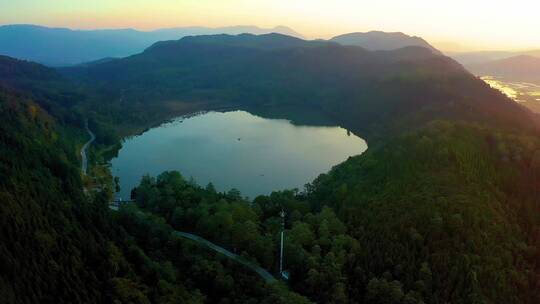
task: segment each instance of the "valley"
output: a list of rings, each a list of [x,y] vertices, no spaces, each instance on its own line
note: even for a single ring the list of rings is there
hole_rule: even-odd
[[[377,51],[323,40],[306,40],[281,34],[204,35],[159,42],[132,56],[57,69],[8,57],[0,57],[0,137],[0,176],[2,259],[1,296],[9,302],[202,303],[537,303],[540,298],[540,217],[540,122],[537,115],[513,101],[522,95],[512,93],[520,84],[477,78],[452,59],[419,45]],[[134,201],[111,211],[109,204],[115,192]],[[281,275],[281,231],[285,235],[283,258],[289,280],[271,280]],[[120,190],[114,184],[114,176],[120,177]],[[88,184],[100,186],[83,192]],[[87,158],[88,176],[83,175]]]

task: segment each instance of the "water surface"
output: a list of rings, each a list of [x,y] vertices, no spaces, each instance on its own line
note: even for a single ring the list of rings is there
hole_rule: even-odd
[[[540,102],[540,85],[532,83],[525,82],[513,81],[498,77],[490,76],[481,76],[481,79],[487,83],[493,88],[497,89],[512,99],[516,101],[521,103],[526,102],[530,102],[535,101]]]
[[[232,112],[211,112],[188,118],[180,118],[152,129],[138,136],[127,139],[117,157],[111,161],[113,175],[120,177],[121,190],[119,196],[124,199],[129,198],[130,190],[137,185],[144,174],[155,176],[166,170],[178,170],[187,178],[193,177],[202,186],[212,181],[218,191],[225,191],[236,187],[245,196],[253,197],[260,194],[268,194],[275,190],[298,188],[302,190],[304,185],[349,157],[364,152],[367,148],[366,141],[338,126],[298,126],[285,119],[267,119],[256,116],[244,111]]]

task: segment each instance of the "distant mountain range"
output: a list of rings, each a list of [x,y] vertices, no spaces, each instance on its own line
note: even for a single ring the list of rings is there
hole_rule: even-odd
[[[520,55],[513,57],[481,63],[467,65],[467,68],[472,72],[478,75],[485,75],[501,77],[513,81],[517,81],[530,82],[540,84],[540,57],[537,57],[525,55]]]
[[[400,32],[391,32],[371,31],[369,32],[360,32],[345,34],[339,36],[333,37],[330,41],[336,42],[345,45],[353,45],[362,47],[368,50],[392,50],[410,46],[417,46],[426,48],[437,54],[440,54],[440,52],[423,39],[415,36],[410,36]]]
[[[52,66],[61,66],[74,65],[109,57],[123,57],[139,53],[149,46],[158,41],[169,40],[176,40],[186,36],[195,35],[222,34],[239,34],[243,33],[262,34],[274,32],[297,37],[303,36],[288,27],[281,26],[266,29],[253,26],[236,26],[215,28],[199,27],[185,27],[161,29],[146,32],[132,29],[79,30],[73,30],[65,28],[54,28],[32,25],[6,25],[0,27],[0,54],[21,59],[29,60]]]
[[[517,52],[509,51],[486,51],[464,52],[445,52],[445,54],[451,57],[460,63],[464,65],[471,65],[485,63],[492,61],[504,59],[518,56],[523,55],[536,57],[540,57],[540,50],[530,50],[528,51]]]
[[[223,34],[236,35],[246,33],[258,35],[272,33],[276,33],[303,39],[301,34],[285,26],[280,26],[266,29],[253,26],[236,26],[215,28],[199,27],[185,27],[162,29],[147,32],[129,29],[79,30],[73,30],[65,28],[54,28],[32,25],[6,25],[0,27],[0,54],[16,58],[38,62],[50,66],[67,66],[128,56],[140,53],[148,47],[159,41],[177,40],[187,36]],[[365,33],[351,33],[338,36],[328,41],[345,45],[359,46],[368,50],[393,50],[410,46],[418,46],[426,48],[437,54],[441,53],[421,38],[400,33],[389,33],[377,31],[373,31]],[[311,45],[319,44],[326,40],[318,40]]]

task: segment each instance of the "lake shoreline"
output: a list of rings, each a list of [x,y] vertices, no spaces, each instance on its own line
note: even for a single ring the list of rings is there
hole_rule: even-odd
[[[302,189],[304,185],[349,157],[363,153],[367,148],[366,141],[341,127],[296,125],[285,119],[268,119],[240,110],[232,111],[228,110],[219,112],[214,110],[194,112],[171,119],[139,135],[124,139],[123,146],[116,157],[110,161],[112,175],[120,177],[121,185],[120,197],[128,198],[129,193],[144,174],[156,175],[166,170],[178,170],[187,177],[192,177],[203,185],[212,181],[221,192],[237,187],[244,194],[253,198],[260,194],[269,194],[273,191],[296,188]]]

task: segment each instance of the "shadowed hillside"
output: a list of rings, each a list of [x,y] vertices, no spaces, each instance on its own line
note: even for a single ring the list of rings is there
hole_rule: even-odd
[[[334,117],[337,122],[363,134],[378,127],[387,128],[398,127],[398,118],[422,121],[436,117],[478,121],[489,121],[528,128],[535,127],[530,113],[470,74],[450,58],[434,54],[425,48],[417,47],[408,47],[390,51],[368,51],[363,48],[316,41],[308,41],[281,35],[271,34],[258,36],[250,35],[230,36],[224,35],[191,37],[155,44],[140,54],[126,58],[84,67],[64,69],[63,73],[83,83],[93,83],[113,92],[123,92],[125,106],[137,103],[159,107],[167,100],[177,100],[185,103],[210,102],[235,107],[250,106],[268,107],[293,104],[317,109]]]
[[[1,57],[0,66],[0,154],[0,265],[3,270],[0,274],[0,297],[3,303],[209,303],[221,300],[235,299],[241,302],[263,302],[282,298],[293,303],[309,303],[306,299],[277,284],[269,286],[254,273],[227,259],[176,236],[172,228],[157,217],[127,210],[116,213],[110,211],[107,185],[99,192],[84,192],[81,178],[80,163],[77,157],[81,143],[87,140],[81,116],[76,124],[63,119],[72,105],[84,102],[84,98],[72,98],[72,104],[62,103],[62,90],[73,89],[74,85],[60,76],[56,71],[37,64]],[[90,114],[83,111],[80,115]]]

